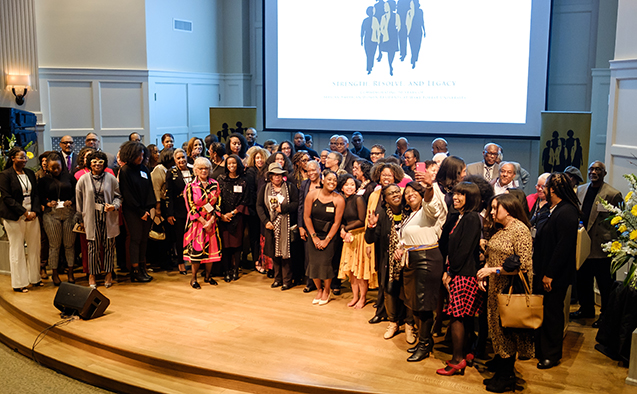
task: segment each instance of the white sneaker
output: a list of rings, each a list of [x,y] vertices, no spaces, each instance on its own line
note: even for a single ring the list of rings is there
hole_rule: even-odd
[[[405,324],[405,334],[406,342],[410,344],[414,344],[416,341],[416,337],[414,331],[415,331],[415,327],[413,325]]]
[[[398,324],[394,322],[390,322],[386,331],[384,335],[384,339],[389,339],[396,335],[397,331],[398,333],[399,328]]]

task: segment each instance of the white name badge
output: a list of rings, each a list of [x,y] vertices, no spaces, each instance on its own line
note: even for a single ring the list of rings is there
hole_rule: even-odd
[[[142,178],[147,179],[148,179],[148,178],[147,174],[143,171],[140,171],[140,174]]]
[[[59,200],[57,203],[56,208],[57,209],[61,209],[65,207],[64,205],[64,201]]]
[[[360,189],[362,190],[358,190],[358,192],[356,194],[360,196],[364,195],[365,193],[365,189]]]
[[[209,203],[208,202],[205,206],[204,204],[204,209],[209,213],[213,211],[214,210],[213,206]]]
[[[334,213],[335,212],[335,208],[333,207],[326,207],[326,212],[330,213]]]
[[[242,186],[240,185],[235,185],[233,188],[234,193],[242,193]]]
[[[103,211],[104,209],[104,205],[100,203],[96,203],[95,205],[95,209],[99,211]]]
[[[31,202],[31,197],[29,196],[24,196],[23,199],[23,204],[30,204]]]
[[[285,197],[279,194],[278,196],[277,194],[277,199],[280,205],[281,204],[282,204],[285,199]]]

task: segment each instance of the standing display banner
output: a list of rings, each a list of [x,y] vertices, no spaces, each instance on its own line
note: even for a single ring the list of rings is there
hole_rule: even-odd
[[[547,112],[541,112],[540,166],[539,173],[563,172],[566,167],[573,166],[579,169],[585,179],[586,177],[590,138],[591,112]]]
[[[210,107],[210,133],[217,136],[220,142],[226,143],[228,138],[232,133],[237,132],[244,135],[247,128],[256,126],[257,112],[256,107]]]

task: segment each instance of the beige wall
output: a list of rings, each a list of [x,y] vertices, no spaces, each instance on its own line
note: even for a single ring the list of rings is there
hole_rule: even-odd
[[[67,68],[146,69],[146,47],[145,4],[144,0],[36,0],[36,13],[39,67]]]
[[[617,32],[615,50],[615,60],[633,59],[637,58],[637,40],[634,38],[637,37],[637,24],[635,23],[637,20],[637,0],[620,0],[618,5],[617,24]]]

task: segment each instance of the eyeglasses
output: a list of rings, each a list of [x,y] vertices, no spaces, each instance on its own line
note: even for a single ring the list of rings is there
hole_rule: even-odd
[[[98,165],[102,165],[104,164],[104,160],[102,159],[92,159],[91,161],[91,165],[95,164]]]
[[[382,155],[382,152],[370,152],[370,155]]]
[[[60,144],[69,145],[75,144],[74,143],[74,141],[61,141]]]
[[[96,138],[88,138],[87,137],[86,142],[96,142],[99,140]]]
[[[488,156],[497,157],[498,155],[498,153],[488,152],[486,152],[485,155]]]
[[[335,144],[335,145],[340,146],[345,146],[346,144],[342,142],[338,142],[336,143]]]

